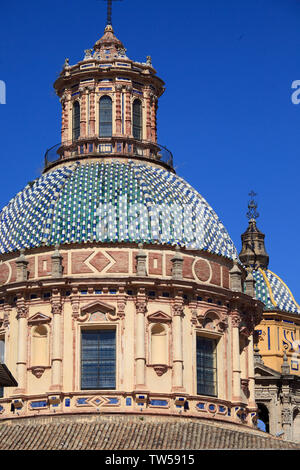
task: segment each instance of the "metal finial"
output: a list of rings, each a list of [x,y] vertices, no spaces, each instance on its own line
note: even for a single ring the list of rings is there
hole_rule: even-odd
[[[256,220],[259,216],[259,214],[256,209],[257,209],[257,204],[255,200],[254,199],[257,195],[252,189],[249,194],[250,198],[250,200],[248,204],[248,209],[249,209],[246,215],[249,220],[253,219]]]
[[[112,1],[123,1],[121,0],[102,0],[106,2],[107,2],[107,25],[112,25]]]

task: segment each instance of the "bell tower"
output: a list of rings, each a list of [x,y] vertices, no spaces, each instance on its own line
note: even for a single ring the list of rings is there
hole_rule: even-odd
[[[242,244],[242,248],[239,257],[241,261],[246,268],[256,269],[258,268],[267,269],[269,262],[269,257],[266,251],[264,242],[265,236],[257,227],[256,220],[259,216],[257,210],[257,204],[254,198],[256,195],[252,190],[249,194],[250,200],[248,204],[248,208],[247,217],[249,221],[247,230],[241,235]]]
[[[47,151],[45,158],[45,172],[58,165],[85,159],[95,159],[99,160],[118,158],[119,161],[128,159],[145,161],[157,165],[161,165],[173,172],[173,160],[171,152],[157,143],[157,116],[158,100],[165,90],[163,81],[157,76],[150,56],[143,62],[135,62],[128,57],[124,45],[115,35],[112,25],[107,23],[103,35],[94,45],[93,49],[86,49],[83,59],[71,66],[67,58],[62,70],[54,85],[56,93],[60,99],[62,111],[61,142]]]

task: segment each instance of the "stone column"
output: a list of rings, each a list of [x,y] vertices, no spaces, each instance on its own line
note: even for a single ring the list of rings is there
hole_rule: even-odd
[[[174,303],[172,307],[173,319],[173,358],[173,380],[172,391],[182,392],[185,391],[183,384],[183,356],[182,333],[182,328],[183,306],[183,300],[182,293],[179,293],[176,297]]]
[[[146,389],[145,378],[145,366],[146,362],[145,347],[145,316],[147,309],[146,298],[144,289],[140,289],[140,291],[138,294],[136,302],[136,349],[135,354],[136,376],[136,390],[142,390]]]
[[[117,84],[115,88],[116,92],[116,120],[115,124],[116,128],[116,134],[122,134],[122,121],[121,102],[121,96],[122,86],[119,84]]]
[[[284,440],[290,441],[292,438],[292,411],[290,407],[284,405],[282,411],[282,428],[284,432]]]
[[[156,118],[157,114],[157,97],[154,95],[152,95],[151,110],[151,132],[152,142],[157,142],[157,122]]]
[[[62,120],[61,139],[62,143],[67,142],[69,139],[69,113],[70,107],[71,91],[66,89],[61,98],[62,112]]]
[[[285,375],[289,375],[289,366],[287,360],[286,352],[284,350],[284,361],[281,368],[282,370],[281,381],[282,381],[280,398],[282,405],[282,428],[284,432],[284,440],[292,440],[292,427],[293,423],[292,404],[292,394],[290,389],[289,380],[285,378]]]
[[[95,127],[95,121],[96,123],[95,114],[95,91],[94,87],[89,87],[89,97],[90,101],[89,118],[89,135],[93,136],[96,134]]]
[[[128,85],[127,87],[126,85],[125,102],[125,128],[125,134],[128,136],[132,136],[132,121],[131,98],[131,94],[132,88]]]
[[[27,376],[27,346],[28,348],[27,339],[27,327],[28,307],[26,303],[24,298],[19,298],[17,301],[17,309],[18,331],[18,339],[17,366],[17,377],[18,387],[16,392],[20,394],[26,392]]]
[[[62,324],[61,326],[62,307],[60,295],[56,292],[52,294],[52,326],[52,359],[51,363],[52,369],[52,373],[51,390],[60,391],[62,388]]]
[[[248,368],[249,390],[249,407],[256,408],[255,397],[255,382],[254,361],[254,349],[253,340],[253,336],[252,334],[249,338],[249,343],[247,348],[248,358]]]
[[[119,326],[119,335],[121,348],[120,353],[120,357],[118,358],[119,366],[119,376],[121,390],[124,386],[124,381],[125,381],[124,377],[127,373],[126,368],[125,345],[125,311],[127,300],[127,296],[126,296],[124,287],[120,286],[117,301],[117,315],[120,319]]]
[[[147,89],[145,96],[146,112],[146,139],[151,141],[152,134],[151,129],[151,106],[150,89]]]
[[[87,95],[88,91],[87,88],[80,88],[79,90],[81,94],[80,116],[80,137],[85,137],[86,135],[87,114],[86,111],[87,99]]]
[[[241,379],[240,356],[240,346],[239,335],[240,317],[236,311],[231,314],[232,336],[232,379],[233,386],[232,391],[232,399],[237,402],[241,402]]]

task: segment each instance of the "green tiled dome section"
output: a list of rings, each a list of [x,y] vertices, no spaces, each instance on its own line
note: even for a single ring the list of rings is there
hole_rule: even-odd
[[[255,279],[256,283],[255,287],[256,291],[256,298],[262,301],[265,305],[266,310],[279,310],[285,312],[300,314],[300,308],[286,284],[275,274],[269,270],[264,270],[260,269],[253,271],[253,275]]]
[[[190,248],[204,250],[233,259],[237,259],[237,252],[224,226],[216,214],[203,197],[181,178],[165,169],[143,164],[131,162],[126,163],[116,162],[103,162],[80,164],[75,164],[71,167],[61,167],[40,177],[32,184],[25,187],[0,213],[0,251],[3,253],[21,249],[48,245],[95,241],[102,242],[139,242],[178,245]]]

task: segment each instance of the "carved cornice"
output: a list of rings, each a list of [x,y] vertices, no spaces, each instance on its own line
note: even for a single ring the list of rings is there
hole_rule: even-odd
[[[136,311],[137,314],[143,314],[145,315],[147,311],[147,299],[144,288],[140,288],[137,295],[135,303]]]
[[[291,424],[292,422],[292,410],[289,408],[283,408],[282,413],[282,424]]]
[[[191,313],[191,324],[195,326],[197,325],[197,301],[195,300],[191,300],[189,304],[189,308]]]
[[[59,314],[58,315],[62,314],[62,303],[59,301],[55,301],[51,302],[51,310],[53,315]]]
[[[70,298],[71,301],[72,313],[73,318],[76,319],[79,317],[80,303],[80,297],[78,293],[78,288],[76,287],[75,286],[72,290],[72,294]]]
[[[146,302],[142,300],[138,300],[136,303],[136,313],[139,314],[146,314],[147,310],[147,304]]]
[[[31,366],[31,371],[34,376],[38,378],[40,378],[43,374],[46,368],[45,366],[33,366],[32,368]]]
[[[230,316],[231,322],[232,327],[235,328],[239,328],[241,324],[241,318],[238,312],[231,312]]]
[[[217,323],[216,328],[217,326],[217,331],[221,332],[222,333],[226,331],[228,327],[228,322],[227,318],[223,317],[225,318],[222,319],[218,322]]]
[[[127,297],[126,296],[124,287],[119,287],[119,292],[117,300],[117,316],[120,318],[124,318],[125,316],[125,309],[127,301]]]
[[[172,305],[172,312],[173,316],[183,316],[183,304],[179,304],[177,303]]]
[[[24,299],[20,299],[18,300],[17,301],[17,306],[16,304],[17,310],[17,320],[19,320],[21,318],[26,318],[28,317],[28,313],[29,309],[27,304],[26,303]]]
[[[159,377],[166,373],[169,368],[169,366],[164,364],[156,364],[152,366],[156,373]]]
[[[174,299],[174,301],[172,305],[172,315],[175,316],[183,316],[184,312],[183,314],[184,306],[183,293],[182,291],[178,291]]]
[[[3,316],[2,327],[6,329],[7,328],[9,327],[10,323],[10,314],[12,309],[10,305],[6,304],[4,307],[4,312]]]

